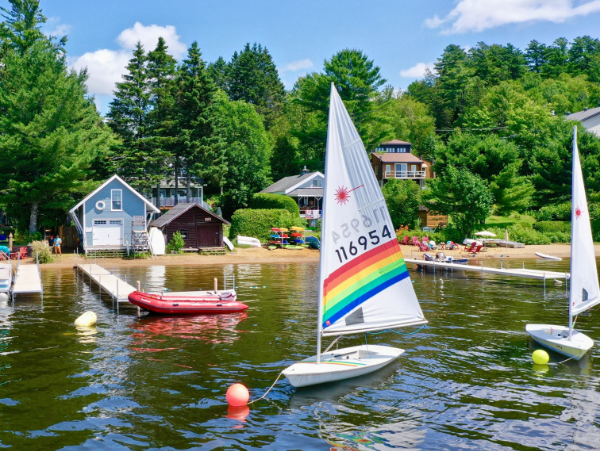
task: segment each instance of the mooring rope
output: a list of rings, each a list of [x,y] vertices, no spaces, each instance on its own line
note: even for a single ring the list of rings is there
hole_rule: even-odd
[[[275,385],[283,374],[283,370],[282,372],[280,372],[276,379],[266,392],[259,398],[255,400],[248,402],[248,404],[252,404],[256,402],[265,398]]]

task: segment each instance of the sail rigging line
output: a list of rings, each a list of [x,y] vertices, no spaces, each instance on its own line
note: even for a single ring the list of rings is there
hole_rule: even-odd
[[[423,324],[416,330],[412,332],[406,333],[400,332],[393,329],[386,329],[381,331],[375,332],[365,332],[365,343],[366,341],[366,336],[369,335],[377,335],[382,334],[388,332],[392,332],[398,335],[407,336],[413,335],[419,332],[423,329],[428,329],[428,328],[427,324]]]

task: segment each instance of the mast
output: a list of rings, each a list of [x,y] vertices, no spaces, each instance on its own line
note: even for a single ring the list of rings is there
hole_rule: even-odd
[[[571,247],[570,270],[571,279],[573,276],[573,243],[576,217],[574,213],[576,208],[575,201],[576,201],[575,196],[576,183],[575,179],[577,171],[576,164],[579,159],[577,154],[577,126],[574,126],[573,139],[572,175],[572,203],[571,226]],[[573,301],[573,286],[570,282],[569,291],[569,333],[568,340],[571,340],[573,329],[573,317],[572,313]]]
[[[317,328],[317,364],[320,364],[322,336],[323,298],[323,289],[324,281],[322,268],[324,267],[324,257],[325,253],[323,247],[324,238],[326,239],[324,231],[327,231],[326,226],[326,206],[328,202],[327,189],[327,174],[330,173],[329,168],[330,160],[328,152],[326,150],[324,175],[323,194],[321,210],[322,210],[321,221],[321,240],[319,264],[319,278]],[[330,127],[333,98],[331,94],[335,88],[334,82],[331,83],[328,133],[328,137],[327,144],[329,144],[330,134],[332,131],[332,127]]]

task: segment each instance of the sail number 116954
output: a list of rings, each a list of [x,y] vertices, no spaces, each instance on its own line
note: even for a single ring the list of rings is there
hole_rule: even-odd
[[[342,246],[335,250],[336,253],[341,263],[348,260],[350,256],[355,256],[360,252],[365,252],[370,242],[371,245],[375,246],[379,244],[381,239],[377,233],[377,230],[372,230],[368,232],[368,236],[359,236],[357,240],[357,245],[355,245],[353,241],[350,241],[347,247]],[[391,238],[391,234],[387,225],[384,225],[381,234],[381,238]]]

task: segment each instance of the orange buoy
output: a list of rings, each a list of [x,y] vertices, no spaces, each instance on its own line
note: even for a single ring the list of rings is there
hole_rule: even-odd
[[[226,393],[226,398],[229,404],[230,405],[236,407],[240,406],[244,406],[248,403],[250,395],[248,389],[244,385],[239,383],[235,383],[229,387]]]

